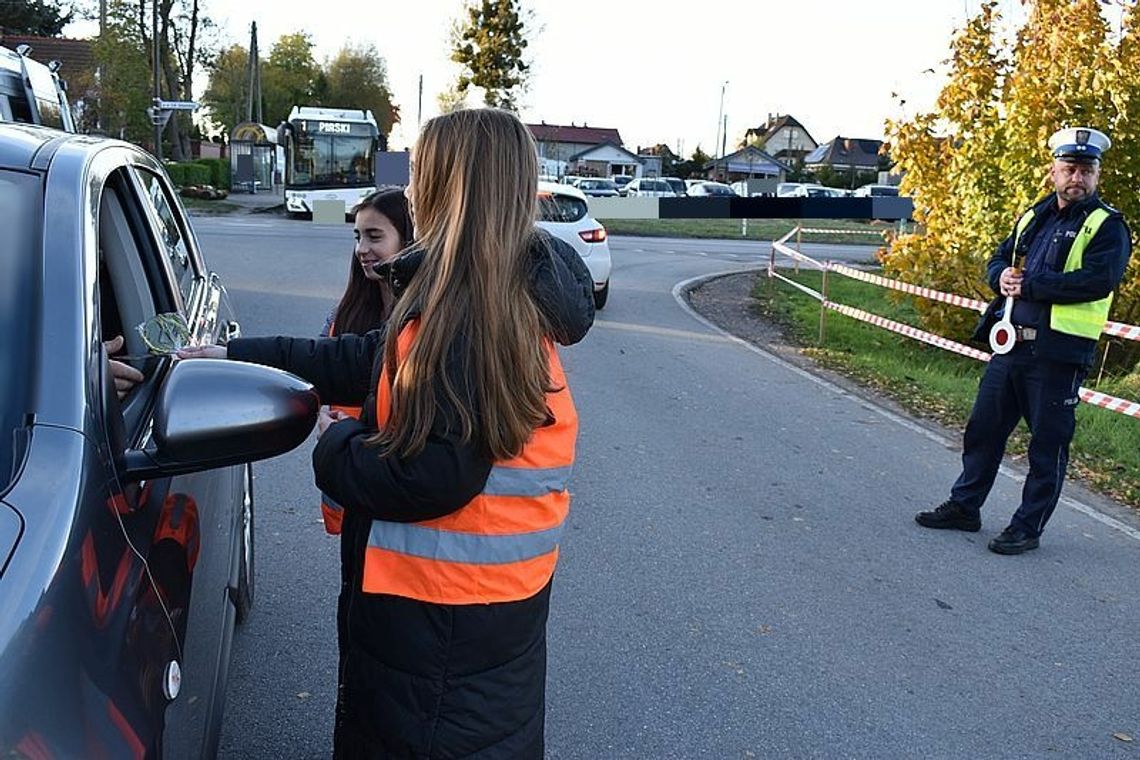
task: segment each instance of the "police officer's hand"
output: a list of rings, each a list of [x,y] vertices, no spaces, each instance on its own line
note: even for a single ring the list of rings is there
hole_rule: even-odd
[[[1007,267],[1002,272],[999,278],[999,285],[1001,294],[1005,296],[1010,296],[1017,297],[1021,295],[1021,285],[1023,277],[1022,273],[1017,268],[1011,267]]]
[[[117,396],[121,400],[139,383],[145,379],[144,375],[138,370],[122,362],[109,358],[109,365],[111,376],[115,385]],[[103,343],[109,356],[122,350],[125,339],[121,335]]]

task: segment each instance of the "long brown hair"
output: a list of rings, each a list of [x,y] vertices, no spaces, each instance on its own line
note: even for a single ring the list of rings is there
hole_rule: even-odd
[[[549,418],[544,394],[551,388],[543,336],[547,328],[528,286],[528,250],[535,242],[538,172],[535,142],[526,127],[512,114],[498,109],[470,109],[439,116],[426,123],[415,148],[411,199],[418,245],[424,249],[423,263],[395,308],[388,324],[384,362],[392,369],[390,420],[375,438],[385,454],[412,455],[422,450],[436,417],[439,391],[454,409],[464,442],[473,441],[496,461],[516,456],[535,429]],[[408,320],[419,317],[419,329],[406,357],[397,365],[397,335]]]
[[[360,334],[382,327],[385,323],[395,299],[387,283],[370,280],[363,273],[354,248],[350,266],[349,280],[344,293],[334,311],[335,330],[337,334],[355,333]],[[370,208],[387,218],[399,235],[401,248],[408,246],[413,240],[413,227],[407,200],[401,188],[384,188],[373,192],[360,201],[353,209],[353,215],[366,208]]]

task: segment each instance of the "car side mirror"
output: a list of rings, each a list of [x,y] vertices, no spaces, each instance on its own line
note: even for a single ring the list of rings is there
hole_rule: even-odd
[[[154,412],[152,441],[145,449],[127,451],[124,456],[125,478],[130,481],[184,474],[261,460],[288,452],[306,439],[315,424],[320,403],[314,386],[295,376],[273,368],[229,360],[191,359],[176,362],[163,383]]]

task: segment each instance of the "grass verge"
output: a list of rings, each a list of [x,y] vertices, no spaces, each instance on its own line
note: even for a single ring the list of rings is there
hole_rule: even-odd
[[[600,219],[610,235],[629,235],[659,237],[678,237],[757,240],[768,241],[778,239],[801,223],[806,227],[834,230],[844,230],[849,232],[803,233],[802,241],[808,242],[879,245],[883,244],[882,233],[895,227],[891,223],[847,220],[747,219],[746,234],[742,234],[742,220],[724,219]],[[873,232],[877,235],[861,234],[852,234],[852,230],[857,233]]]
[[[824,343],[819,342],[820,302],[779,281],[760,280],[753,292],[755,312],[784,326],[788,338],[820,365],[839,372],[894,399],[910,413],[962,430],[968,417],[984,366],[978,361],[939,349],[828,310]],[[1140,508],[1140,420],[1082,403],[1077,408],[1077,429],[1072,446],[1069,474],[1078,476],[1092,488],[1134,508]],[[889,298],[887,290],[862,282],[832,275],[828,281],[829,299],[912,325],[920,326],[909,300]],[[1095,390],[1136,400],[1126,378],[1105,376]],[[1006,453],[1023,460],[1028,442],[1028,430],[1022,422],[1011,437]],[[805,271],[795,274],[788,271],[783,274],[817,291],[821,283],[820,272]],[[1093,371],[1084,386],[1093,388],[1097,374]]]

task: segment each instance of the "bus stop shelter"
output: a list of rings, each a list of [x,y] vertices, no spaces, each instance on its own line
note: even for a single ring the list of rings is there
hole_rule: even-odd
[[[232,129],[230,136],[231,191],[254,193],[265,191],[273,192],[280,170],[276,131],[265,125],[254,122],[241,122]]]

